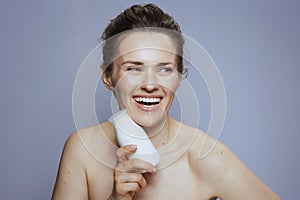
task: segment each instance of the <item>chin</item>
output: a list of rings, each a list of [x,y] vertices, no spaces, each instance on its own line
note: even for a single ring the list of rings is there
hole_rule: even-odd
[[[158,112],[160,110],[157,110],[157,112],[138,112],[133,113],[132,117],[135,122],[141,126],[146,128],[147,127],[152,127],[160,125],[163,121],[164,122],[167,116],[167,113],[163,112]]]
[[[153,106],[148,106],[142,105],[138,103],[135,101],[130,101],[132,102],[128,102],[127,106],[125,106],[128,111],[129,116],[139,125],[146,128],[147,127],[153,127],[158,125],[158,126],[163,122],[164,122],[168,115],[168,106],[161,102],[160,103]]]

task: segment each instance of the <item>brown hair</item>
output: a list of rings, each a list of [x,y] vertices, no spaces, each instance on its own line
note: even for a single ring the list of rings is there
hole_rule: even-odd
[[[119,40],[122,33],[131,30],[135,29],[146,28],[147,31],[152,31],[161,32],[165,33],[170,36],[176,44],[177,54],[177,69],[179,73],[184,73],[183,66],[183,58],[182,60],[184,39],[179,25],[171,16],[164,12],[157,6],[153,4],[148,4],[144,5],[135,5],[128,8],[123,12],[119,14],[116,18],[112,19],[108,25],[105,29],[101,37],[103,44],[103,66],[104,70],[103,75],[109,77],[111,77],[113,69],[113,60],[117,51],[118,38]],[[117,37],[111,40],[112,36]]]

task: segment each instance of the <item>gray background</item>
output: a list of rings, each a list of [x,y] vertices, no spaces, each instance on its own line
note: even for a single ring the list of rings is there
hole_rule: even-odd
[[[251,1],[171,1],[154,1],[178,20],[185,34],[192,37],[204,46],[218,66],[225,84],[227,95],[227,115],[225,125],[220,139],[228,145],[256,174],[284,199],[297,199],[300,176],[299,142],[300,96],[297,79],[300,74],[300,52],[299,1],[281,1],[277,0]],[[1,1],[0,12],[1,35],[0,40],[0,60],[1,64],[0,83],[0,135],[0,199],[50,199],[62,149],[66,139],[75,129],[72,114],[72,89],[77,70],[85,57],[95,45],[100,34],[108,21],[125,8],[140,1],[69,1],[7,0]],[[110,115],[105,111],[100,117],[104,118]],[[105,91],[106,97],[110,93]]]

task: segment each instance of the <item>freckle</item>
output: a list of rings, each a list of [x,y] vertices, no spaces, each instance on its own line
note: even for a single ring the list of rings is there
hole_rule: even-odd
[[[221,154],[223,154],[223,151],[221,151]]]
[[[69,172],[68,170],[68,174],[71,174],[70,170]]]

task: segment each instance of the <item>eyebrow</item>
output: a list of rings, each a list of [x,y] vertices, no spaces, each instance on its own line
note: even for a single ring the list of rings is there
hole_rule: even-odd
[[[142,65],[145,63],[138,61],[125,61],[121,63],[121,66],[127,64]],[[160,62],[162,63],[158,63],[157,66],[171,65],[169,64],[174,65],[176,64],[172,62],[171,62]]]
[[[127,64],[141,65],[143,65],[143,63],[138,61],[125,61],[121,63],[121,66]]]

